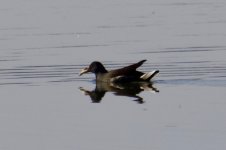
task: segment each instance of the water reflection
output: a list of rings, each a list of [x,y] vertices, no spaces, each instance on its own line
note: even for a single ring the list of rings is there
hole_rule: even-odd
[[[92,102],[95,103],[100,103],[106,92],[111,92],[115,94],[113,95],[120,96],[125,96],[135,98],[134,101],[135,101],[139,104],[140,104],[144,103],[143,98],[137,95],[139,94],[143,91],[147,91],[154,92],[154,93],[159,92],[159,90],[155,88],[151,82],[145,82],[127,83],[121,84],[100,82],[96,82],[96,86],[94,90],[87,90],[86,88],[82,87],[79,88],[84,94],[90,96]]]

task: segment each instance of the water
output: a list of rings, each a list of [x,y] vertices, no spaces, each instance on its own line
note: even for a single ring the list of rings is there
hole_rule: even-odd
[[[226,43],[225,16],[226,2],[222,1],[203,0],[195,1],[147,1],[143,0],[119,1],[62,1],[29,1],[23,0],[15,1],[2,1],[0,8],[0,93],[1,97],[0,104],[0,149],[6,150],[21,149],[64,149],[68,150],[75,149],[85,150],[90,149],[95,150],[107,149],[114,150],[137,149],[144,150],[155,149],[160,150],[171,149],[175,150],[188,149],[225,149],[226,132],[225,128],[226,124],[225,118],[226,108],[225,94],[226,80]],[[149,60],[138,70],[146,72],[159,68],[160,73],[154,80],[148,91],[142,91],[135,89],[129,89],[132,93],[128,93],[128,90],[114,90],[104,86],[105,92],[94,93],[98,101],[94,101],[87,92],[94,92],[96,87],[93,75],[89,74],[79,77],[78,72],[95,60],[103,62],[107,69],[119,68],[143,59]]]

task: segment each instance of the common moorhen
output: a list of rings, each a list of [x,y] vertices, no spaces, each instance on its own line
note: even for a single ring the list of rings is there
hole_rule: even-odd
[[[137,63],[131,65],[118,69],[107,71],[103,65],[103,64],[97,61],[92,62],[89,66],[81,70],[80,75],[81,76],[82,74],[90,72],[95,74],[96,76],[96,81],[111,82],[119,83],[128,82],[135,82],[146,81],[150,81],[155,75],[159,73],[158,69],[147,73],[145,73],[135,70],[139,67],[147,60],[142,60]]]

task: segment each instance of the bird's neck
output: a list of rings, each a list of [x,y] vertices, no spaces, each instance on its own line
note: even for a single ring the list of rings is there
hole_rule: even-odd
[[[96,70],[95,74],[100,74],[109,72],[104,68],[106,67],[103,66],[101,67],[99,67],[97,71]]]

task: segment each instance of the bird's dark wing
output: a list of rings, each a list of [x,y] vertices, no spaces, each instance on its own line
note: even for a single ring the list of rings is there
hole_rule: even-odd
[[[111,77],[122,76],[131,76],[136,75],[134,76],[140,75],[138,76],[142,75],[142,73],[135,70],[142,65],[146,60],[141,60],[143,61],[139,61],[139,62],[125,67],[118,69],[110,71],[109,74]]]
[[[142,60],[137,63],[124,67],[118,70],[135,70],[143,64],[146,60]]]

